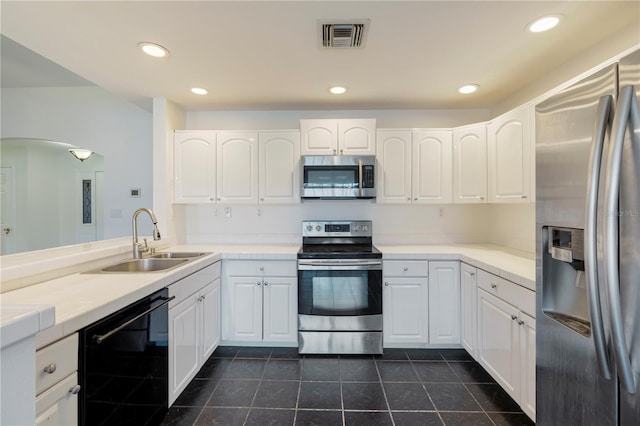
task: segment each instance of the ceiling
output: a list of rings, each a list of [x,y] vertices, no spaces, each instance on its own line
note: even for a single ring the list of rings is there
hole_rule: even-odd
[[[490,108],[628,25],[637,25],[640,43],[640,1],[627,1],[235,1],[1,1],[1,33],[11,40],[2,39],[2,87],[94,84],[141,104],[154,97],[167,97],[185,110],[396,109]],[[365,45],[359,49],[321,49],[319,23],[321,19],[370,19]],[[547,14],[562,14],[561,25],[547,33],[533,34],[525,30],[530,21]],[[172,53],[168,59],[156,59],[142,54],[136,44],[149,40],[165,46]],[[476,94],[463,96],[457,93],[458,87],[471,82],[481,86]],[[338,83],[350,89],[342,96],[331,95],[327,89]],[[192,95],[190,87],[208,88],[208,96]]]

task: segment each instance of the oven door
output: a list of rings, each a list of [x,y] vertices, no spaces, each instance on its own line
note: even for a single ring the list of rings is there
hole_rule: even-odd
[[[299,259],[298,264],[298,295],[299,329],[321,331],[382,330],[382,259],[360,260],[307,260]]]

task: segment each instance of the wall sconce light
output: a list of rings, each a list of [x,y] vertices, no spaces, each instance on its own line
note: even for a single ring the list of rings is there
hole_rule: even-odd
[[[77,159],[81,161],[83,161],[89,158],[93,153],[93,151],[86,149],[77,148],[68,149],[68,151]]]

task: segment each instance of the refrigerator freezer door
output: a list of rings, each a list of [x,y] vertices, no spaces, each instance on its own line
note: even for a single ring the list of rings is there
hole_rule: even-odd
[[[536,268],[537,294],[536,327],[537,423],[543,425],[617,425],[617,381],[607,380],[600,374],[593,337],[585,337],[555,321],[543,313],[543,276],[550,276],[542,271],[542,256],[548,242],[542,228],[550,226],[584,229],[588,172],[591,141],[599,99],[605,95],[616,96],[617,66],[609,66],[536,106],[536,222],[537,244]],[[603,317],[608,319],[607,298],[603,297]],[[563,280],[555,285],[577,285]],[[605,200],[602,193],[600,199]]]
[[[624,143],[620,178],[619,223],[619,259],[620,297],[622,305],[622,317],[626,346],[630,353],[632,373],[636,388],[636,394],[630,394],[620,387],[620,426],[640,425],[640,260],[640,123],[636,122],[628,124]],[[633,84],[636,94],[636,107],[640,94],[640,50],[620,61],[620,88]]]

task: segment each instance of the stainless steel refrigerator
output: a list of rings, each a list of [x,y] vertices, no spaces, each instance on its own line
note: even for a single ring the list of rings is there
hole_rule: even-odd
[[[537,302],[536,331],[537,423],[541,425],[640,425],[640,103],[640,50],[570,86],[536,106],[536,216],[537,250],[536,260]]]

